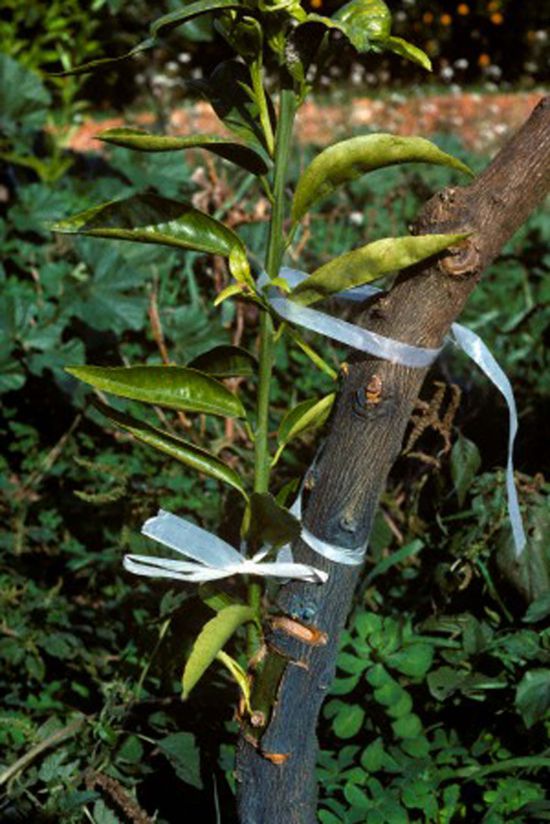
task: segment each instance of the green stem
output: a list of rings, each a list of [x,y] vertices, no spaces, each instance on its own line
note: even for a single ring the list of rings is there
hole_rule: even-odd
[[[251,64],[250,71],[252,83],[252,87],[259,110],[259,118],[265,138],[269,155],[273,158],[275,147],[275,140],[272,128],[263,81],[263,76],[261,56]]]
[[[273,279],[278,275],[284,251],[283,227],[285,200],[285,186],[295,110],[294,93],[290,90],[284,89],[281,93],[280,111],[276,137],[274,185],[274,202],[270,226],[265,266],[269,278]],[[258,391],[255,454],[255,468],[254,491],[261,493],[268,491],[270,462],[268,444],[268,431],[270,388],[273,359],[273,327],[270,314],[263,310],[260,322],[259,383]]]
[[[279,272],[284,252],[283,226],[285,207],[285,185],[295,111],[295,100],[293,92],[284,88],[281,93],[279,115],[275,143],[275,163],[273,196],[273,205],[265,263],[265,268],[270,279],[275,278]],[[266,493],[269,487],[270,459],[268,439],[269,427],[270,387],[273,363],[274,333],[271,317],[266,310],[262,310],[260,323],[259,379],[255,439],[255,460],[254,491],[258,493]],[[262,588],[260,583],[252,581],[248,584],[249,605],[259,612],[261,601]],[[257,627],[250,623],[248,637],[249,653],[254,654],[259,641]]]

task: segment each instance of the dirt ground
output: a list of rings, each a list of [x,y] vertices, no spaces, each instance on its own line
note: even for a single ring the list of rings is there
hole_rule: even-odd
[[[425,137],[435,133],[458,133],[467,147],[476,151],[494,151],[501,145],[508,134],[519,127],[543,95],[541,92],[489,94],[462,92],[457,94],[429,95],[417,99],[395,94],[390,100],[359,98],[345,105],[319,105],[314,102],[305,103],[298,114],[297,131],[298,137],[302,142],[325,145],[332,140],[365,130],[389,132],[404,135],[417,134]],[[171,116],[169,132],[173,134],[220,133],[220,124],[208,103],[200,102],[193,106],[176,109]],[[90,119],[71,132],[69,147],[78,151],[98,151],[102,147],[94,138],[95,134],[105,129],[126,124],[146,127],[154,122],[154,116],[145,113],[130,119],[112,118],[98,123]]]

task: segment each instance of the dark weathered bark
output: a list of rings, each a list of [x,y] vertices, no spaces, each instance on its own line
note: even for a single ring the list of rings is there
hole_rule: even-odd
[[[550,189],[550,97],[540,102],[524,126],[470,186],[444,190],[429,201],[415,225],[418,233],[470,231],[470,238],[459,250],[402,274],[390,292],[372,300],[355,322],[384,335],[422,347],[439,347],[453,321],[457,318],[483,271]],[[268,635],[268,661],[279,651],[291,659],[277,688],[277,700],[266,726],[245,728],[240,740],[237,764],[240,821],[244,824],[312,824],[317,820],[315,770],[317,747],[315,731],[319,710],[333,678],[339,636],[347,617],[360,568],[334,564],[313,553],[302,541],[295,548],[296,558],[330,571],[329,580],[323,587],[293,582],[281,588],[278,604],[283,615],[295,617],[326,634],[326,645],[304,643],[278,627]],[[366,543],[386,477],[400,450],[404,432],[427,370],[408,368],[366,356],[353,355],[340,391],[330,433],[314,471],[313,485],[303,521],[315,535],[338,546],[357,547]],[[374,379],[381,393],[376,403],[368,401],[365,389]],[[257,675],[256,696],[267,693],[265,670]]]

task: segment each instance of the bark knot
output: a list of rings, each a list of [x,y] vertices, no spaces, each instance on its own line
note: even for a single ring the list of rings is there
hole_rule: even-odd
[[[462,278],[469,277],[478,272],[481,266],[481,258],[479,246],[474,238],[468,238],[459,245],[450,249],[448,254],[439,262],[439,269],[446,275],[456,278]]]

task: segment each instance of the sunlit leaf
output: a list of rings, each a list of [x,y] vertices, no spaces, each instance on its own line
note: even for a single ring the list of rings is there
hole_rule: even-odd
[[[421,49],[405,40],[399,37],[390,36],[384,43],[384,47],[390,51],[421,66],[428,71],[432,71],[432,66],[431,61],[427,54]]]
[[[365,284],[386,274],[406,268],[443,251],[448,247],[465,239],[466,234],[457,234],[441,235],[436,234],[380,239],[336,258],[319,268],[295,288],[291,294],[292,299],[304,306],[320,300],[340,291]]]
[[[229,257],[232,273],[238,280],[250,278],[245,249],[240,239],[232,230],[213,218],[197,210],[187,203],[164,198],[154,194],[137,194],[125,199],[105,203],[56,222],[50,226],[51,230],[59,233],[74,234],[158,244],[195,250]]]
[[[257,361],[253,355],[241,347],[221,345],[201,354],[189,363],[187,367],[202,371],[215,378],[227,378],[235,376],[241,376],[250,377],[257,373]]]
[[[126,148],[147,152],[165,152],[196,148],[205,149],[255,174],[262,175],[268,171],[268,166],[264,159],[254,149],[226,138],[214,135],[201,135],[187,137],[177,136],[158,135],[141,130],[125,127],[109,129],[98,134],[97,138],[105,142]]]
[[[383,133],[379,133],[347,139],[328,147],[317,156],[307,168],[299,179],[294,196],[291,215],[293,223],[299,221],[315,202],[330,195],[340,186],[376,169],[409,162],[423,162],[450,167],[467,174],[472,174],[466,165],[459,160],[444,152],[428,140],[418,137],[404,137]]]
[[[250,606],[240,605],[233,605],[220,610],[215,617],[206,623],[197,637],[185,666],[182,679],[183,697],[185,699],[224,646],[238,628],[247,622],[258,620],[256,612]]]
[[[327,419],[335,399],[335,393],[331,393],[320,399],[309,399],[298,404],[286,413],[280,424],[278,432],[278,449],[273,462],[275,463],[287,443],[307,431],[321,427]]]
[[[132,435],[139,441],[148,445],[199,472],[230,485],[237,489],[246,496],[240,475],[212,454],[179,437],[163,431],[121,413],[99,402],[94,402],[95,406],[118,427]]]
[[[360,52],[369,51],[373,44],[386,41],[390,34],[391,26],[391,13],[385,3],[380,0],[352,0],[343,6],[334,14],[332,19],[338,22],[354,47]]]
[[[66,368],[67,372],[82,381],[100,390],[118,396],[178,410],[204,413],[228,417],[245,417],[246,413],[238,397],[209,375],[203,374],[196,369],[172,366],[146,366],[112,367],[82,366]]]
[[[228,670],[239,687],[243,698],[246,711],[251,715],[253,710],[250,703],[251,693],[251,681],[245,670],[241,667],[237,661],[222,650],[216,654],[216,659],[222,663]]]
[[[166,14],[152,23],[150,27],[150,33],[153,38],[166,34],[170,31],[186,22],[198,16],[219,10],[236,9],[240,8],[244,10],[247,8],[244,4],[240,3],[235,0],[198,0],[198,1],[182,7],[173,12]]]

